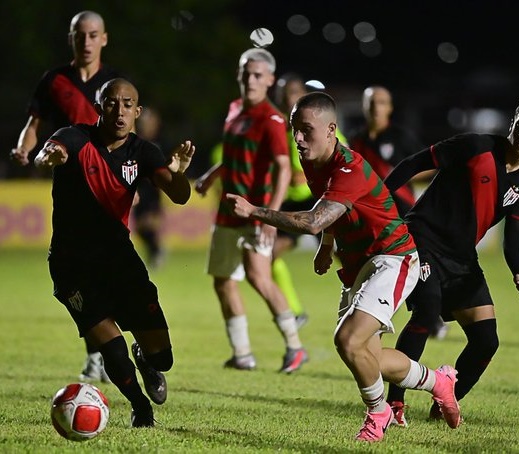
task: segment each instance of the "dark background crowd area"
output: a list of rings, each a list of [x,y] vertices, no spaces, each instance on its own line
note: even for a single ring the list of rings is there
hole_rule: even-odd
[[[3,45],[2,100],[0,134],[3,151],[0,155],[0,178],[40,177],[32,166],[17,168],[10,163],[8,155],[27,119],[27,106],[36,85],[45,70],[71,61],[72,54],[67,42],[68,27],[73,14],[86,9],[97,11],[104,17],[110,40],[101,60],[127,75],[141,92],[141,104],[155,106],[163,116],[163,142],[167,146],[189,138],[197,144],[197,155],[189,172],[194,178],[208,168],[210,150],[219,140],[229,101],[239,95],[236,79],[236,68],[239,54],[251,46],[249,35],[257,27],[270,28],[276,40],[269,48],[278,61],[277,76],[289,71],[299,73],[306,79],[319,79],[339,103],[340,127],[348,136],[362,124],[360,100],[363,89],[370,84],[384,85],[393,93],[395,108],[394,121],[414,130],[424,144],[429,144],[459,132],[472,131],[506,134],[510,118],[519,102],[519,42],[516,31],[517,2],[510,0],[479,1],[473,0],[444,1],[380,0],[353,1],[343,0],[299,1],[196,0],[174,1],[114,0],[109,1],[37,0],[33,1],[3,0],[0,4],[0,13],[4,22],[0,32]],[[42,143],[52,131],[48,130],[40,138]]]

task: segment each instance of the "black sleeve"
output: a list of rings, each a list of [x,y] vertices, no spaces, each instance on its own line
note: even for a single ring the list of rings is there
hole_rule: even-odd
[[[503,246],[504,256],[508,266],[513,275],[519,274],[519,218],[508,216],[505,221]]]
[[[60,129],[55,132],[48,140],[53,142],[57,142],[65,147],[69,155],[77,155],[85,143],[87,142],[88,138],[84,132],[76,126],[69,126]]]
[[[162,151],[154,144],[150,142],[146,141],[142,141],[142,151],[143,161],[144,175],[150,179],[152,179],[154,172],[158,169],[167,167],[168,163],[171,162],[171,159],[167,160]]]
[[[402,186],[407,182],[415,175],[423,171],[434,169],[436,168],[429,147],[404,159],[395,167],[385,179],[384,181],[389,190],[393,192]]]
[[[464,166],[471,158],[494,149],[494,141],[492,136],[487,134],[463,133],[453,136],[434,145],[431,148],[433,159],[438,169],[447,168],[454,168]]]
[[[52,73],[49,71],[46,71],[39,81],[34,92],[27,109],[29,115],[42,119],[46,121],[49,120],[52,101],[50,96],[49,89]]]

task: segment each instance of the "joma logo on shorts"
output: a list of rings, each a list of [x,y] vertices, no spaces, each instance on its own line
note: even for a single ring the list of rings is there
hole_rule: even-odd
[[[82,311],[83,301],[82,295],[81,295],[79,291],[76,291],[72,296],[68,298],[69,305],[74,309],[80,312]]]

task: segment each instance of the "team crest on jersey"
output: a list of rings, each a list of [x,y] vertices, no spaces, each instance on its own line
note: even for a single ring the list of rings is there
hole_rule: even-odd
[[[515,203],[519,198],[519,188],[514,185],[508,189],[504,196],[503,201],[503,207],[511,205]]]
[[[392,143],[384,143],[380,145],[380,154],[383,159],[386,160],[390,159],[393,156],[394,152],[394,147]]]
[[[233,123],[230,130],[232,134],[238,135],[242,135],[246,133],[248,131],[252,124],[252,119],[250,118],[243,118]]]
[[[429,263],[425,262],[420,266],[420,279],[425,282],[430,275],[431,273],[431,269]]]
[[[83,302],[83,298],[78,289],[77,291],[72,294],[68,299],[68,300],[70,307],[80,312],[82,311]]]
[[[129,183],[127,184],[132,184],[133,182],[136,178],[138,174],[138,165],[136,161],[129,160],[125,162],[124,162],[122,166],[122,175],[124,179]]]

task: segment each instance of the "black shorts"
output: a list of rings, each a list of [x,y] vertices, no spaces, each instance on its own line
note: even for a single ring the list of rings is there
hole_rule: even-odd
[[[454,320],[452,311],[488,305],[494,305],[482,270],[476,258],[468,262],[461,262],[434,252],[419,249],[420,263],[420,278],[416,286],[406,301],[408,309],[413,311],[430,310],[436,307],[439,313],[446,322]]]
[[[286,211],[290,212],[301,211],[308,211],[312,209],[316,202],[316,200],[312,197],[301,201],[285,200],[281,206],[279,211]],[[278,236],[291,238],[294,244],[296,244],[299,238],[303,234],[299,233],[288,232],[283,230],[278,229],[277,234]],[[319,241],[320,234],[316,235],[316,237]]]
[[[54,296],[67,308],[78,328],[79,334],[82,338],[89,330],[101,321],[107,318],[113,319],[123,331],[155,330],[169,328],[158,300],[157,288],[149,279],[148,273],[141,259],[133,248],[114,251],[107,250],[105,254],[99,255],[95,258],[87,258],[80,256],[67,256],[52,253],[49,259],[49,269],[54,285]]]

